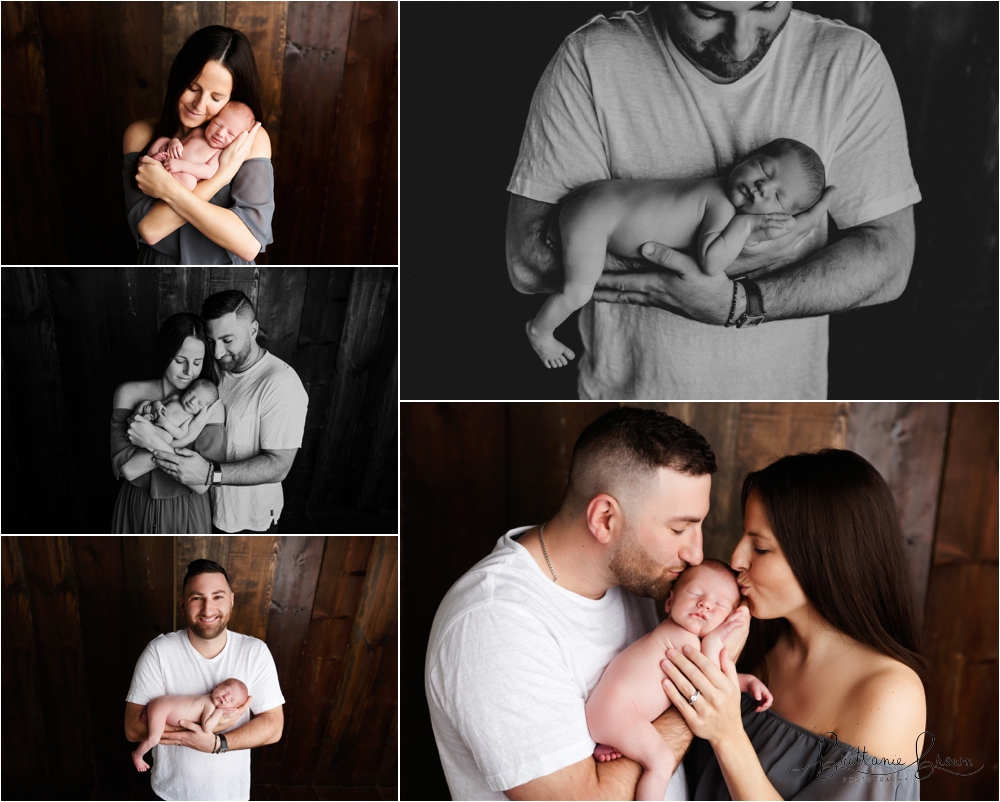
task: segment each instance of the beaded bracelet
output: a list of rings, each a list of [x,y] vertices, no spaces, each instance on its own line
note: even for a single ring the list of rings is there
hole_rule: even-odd
[[[734,287],[730,311],[725,324],[725,327],[729,327],[733,325],[734,321],[733,319],[736,308],[738,289],[738,284],[734,279],[733,283]]]

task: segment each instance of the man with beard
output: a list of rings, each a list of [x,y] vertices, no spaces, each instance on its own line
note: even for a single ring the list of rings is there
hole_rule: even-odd
[[[574,448],[566,493],[559,511],[545,525],[513,529],[499,539],[492,553],[468,571],[445,595],[432,625],[425,665],[425,688],[438,749],[453,799],[633,799],[642,766],[624,758],[599,764],[592,756],[595,745],[587,729],[585,702],[607,664],[630,643],[653,628],[658,621],[653,598],[665,598],[683,568],[703,561],[701,524],[707,514],[715,458],[703,436],[684,423],[659,411],[620,407],[597,419],[582,432]],[[692,737],[676,710],[669,710],[654,723],[680,761]],[[742,607],[719,629],[731,655],[737,654],[747,633],[748,616]],[[685,798],[683,769],[671,780],[670,798]]]
[[[914,250],[913,206],[921,197],[911,169],[900,99],[885,57],[871,37],[846,25],[791,9],[791,2],[654,3],[642,11],[595,18],[568,37],[550,63],[536,90],[509,191],[507,258],[511,281],[520,292],[550,293],[562,287],[556,204],[572,189],[596,179],[703,178],[727,173],[738,156],[772,140],[786,137],[806,143],[821,156],[831,185],[813,208],[797,216],[794,228],[784,237],[747,248],[724,276],[704,276],[691,256],[648,242],[632,261],[609,256],[592,300],[580,313],[579,324],[586,351],[580,360],[578,391],[581,398],[751,398],[826,399],[829,313],[895,300],[906,286]],[[768,198],[775,191],[764,165],[752,192]],[[840,231],[827,242],[827,212]]]
[[[137,662],[126,702],[125,729],[128,740],[141,743],[149,733],[142,711],[152,698],[169,694],[204,694],[231,676],[246,683],[250,696],[234,715],[222,718],[213,733],[205,733],[198,722],[182,721],[179,727],[167,725],[156,749],[151,777],[153,791],[160,799],[250,799],[250,749],[279,741],[283,730],[283,699],[273,659],[266,645],[258,639],[227,630],[234,603],[234,595],[225,568],[213,561],[201,559],[189,563],[178,604],[188,628],[156,637],[149,643]]]
[[[307,393],[293,368],[259,346],[256,341],[259,327],[251,301],[240,290],[228,290],[212,295],[204,301],[202,311],[208,337],[214,348],[214,358],[221,371],[219,391],[226,410],[227,461],[221,464],[207,461],[189,449],[176,449],[174,453],[154,451],[156,465],[180,482],[189,485],[211,483],[214,532],[245,533],[274,531],[283,507],[282,480],[286,477],[301,446],[308,403]]]

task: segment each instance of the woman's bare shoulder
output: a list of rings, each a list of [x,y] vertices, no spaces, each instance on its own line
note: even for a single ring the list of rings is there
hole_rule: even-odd
[[[266,131],[262,126],[257,132],[248,158],[271,158],[272,154],[270,140]]]
[[[148,119],[136,120],[127,127],[123,137],[123,153],[126,154],[141,151],[150,140],[155,129],[156,118],[150,118]]]
[[[138,381],[127,381],[116,388],[113,399],[113,409],[132,409],[141,401],[150,399],[159,395],[160,389],[156,380],[142,380]]]

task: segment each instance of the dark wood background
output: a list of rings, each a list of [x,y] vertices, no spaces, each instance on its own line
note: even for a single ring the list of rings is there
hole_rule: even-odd
[[[563,39],[592,16],[646,3],[532,3],[530,16],[516,13],[503,3],[404,4],[401,10],[406,66],[401,100],[406,123],[401,147],[407,170],[403,196],[403,257],[422,279],[408,288],[400,316],[404,327],[402,397],[412,399],[576,399],[577,369],[544,370],[524,336],[524,326],[539,310],[544,297],[519,295],[511,286],[505,264],[506,187],[513,171],[534,88]],[[996,399],[998,386],[997,121],[997,3],[803,2],[794,7],[841,20],[868,32],[883,49],[901,95],[912,165],[924,199],[915,206],[916,255],[906,293],[894,302],[832,316],[830,326],[829,397],[833,399],[920,400]],[[567,345],[581,353],[575,318],[559,329]]]
[[[997,786],[997,696],[998,500],[997,404],[831,403],[673,403],[652,405],[688,422],[704,434],[716,453],[719,470],[713,479],[710,514],[703,527],[705,555],[728,561],[743,528],[738,496],[744,475],[782,455],[829,445],[849,448],[865,456],[885,476],[897,500],[907,544],[909,573],[926,632],[931,675],[927,684],[928,728],[937,738],[929,757],[969,758],[982,771],[971,777],[953,777],[939,770],[921,783],[923,798],[960,799],[991,798]],[[564,491],[573,444],[583,428],[613,404],[565,403],[401,404],[401,533],[405,571],[402,577],[403,680],[401,700],[406,723],[402,745],[402,799],[447,799],[448,793],[432,734],[423,688],[423,663],[432,620],[442,596],[461,574],[492,550],[498,538],[509,529],[548,520],[558,507]]]
[[[285,701],[283,737],[278,743],[253,750],[251,799],[397,799],[397,537],[172,537],[3,537],[3,798],[8,799],[144,799],[149,787],[148,775],[135,772],[128,755],[136,747],[124,737],[124,702],[137,658],[151,639],[184,626],[176,605],[187,564],[197,558],[214,559],[228,569],[236,596],[230,629],[265,641],[274,659]]]
[[[135,264],[136,247],[126,225],[122,181],[122,134],[131,121],[160,116],[169,68],[184,41],[200,27],[218,23],[244,31],[252,45],[263,86],[264,125],[272,141],[275,188],[274,243],[256,260],[260,264],[397,264],[397,63],[398,3],[362,2],[4,2],[2,6],[3,60],[3,264]]]
[[[3,532],[107,533],[119,486],[110,469],[109,438],[111,403],[115,388],[123,381],[152,378],[151,354],[160,323],[176,311],[200,312],[203,298],[222,289],[241,288],[255,303],[260,324],[259,344],[295,368],[310,397],[303,444],[284,485],[285,509],[279,525],[282,532],[396,533],[397,529],[397,287],[395,267],[145,267],[69,268],[3,267],[2,278],[4,482]]]

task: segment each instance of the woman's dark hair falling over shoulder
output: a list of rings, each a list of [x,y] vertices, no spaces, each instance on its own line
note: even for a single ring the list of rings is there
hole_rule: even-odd
[[[233,87],[230,99],[248,104],[258,122],[263,120],[261,101],[261,84],[251,46],[242,31],[222,26],[208,26],[197,31],[187,40],[175,58],[169,74],[161,117],[150,140],[142,151],[145,152],[154,140],[160,137],[175,137],[180,126],[180,120],[177,109],[180,96],[199,74],[208,61],[218,61],[229,70],[233,77]]]
[[[157,335],[154,350],[154,358],[157,371],[156,378],[162,377],[167,367],[183,345],[185,339],[190,336],[200,340],[205,344],[205,356],[200,377],[218,385],[218,376],[211,346],[208,341],[204,324],[200,317],[192,313],[177,313],[167,318],[161,326]]]
[[[924,680],[927,664],[921,653],[921,635],[908,577],[904,542],[894,497],[884,479],[866,459],[847,450],[825,449],[813,454],[807,453],[783,457],[762,470],[751,473],[744,480],[741,503],[744,514],[749,493],[756,491],[767,519],[802,590],[822,617],[844,634],[910,667]],[[743,671],[762,672],[761,679],[766,682],[764,658],[787,626],[785,619],[754,620],[746,647],[739,661]]]

